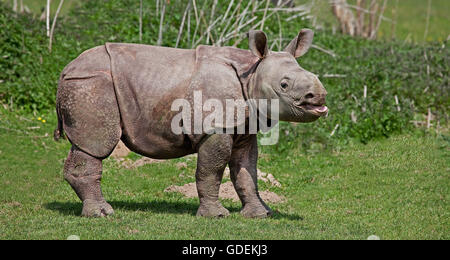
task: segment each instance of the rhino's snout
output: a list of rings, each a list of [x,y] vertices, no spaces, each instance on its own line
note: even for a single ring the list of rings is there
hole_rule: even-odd
[[[309,89],[305,94],[294,99],[294,105],[302,110],[311,114],[319,117],[327,114],[329,109],[325,106],[326,102],[326,98],[327,92],[323,86],[319,82],[313,86],[315,87]]]
[[[326,91],[324,92],[320,92],[312,93],[314,92],[309,92],[304,96],[303,100],[305,100],[302,102],[318,105],[325,105],[326,103],[326,99],[325,99],[327,94]]]

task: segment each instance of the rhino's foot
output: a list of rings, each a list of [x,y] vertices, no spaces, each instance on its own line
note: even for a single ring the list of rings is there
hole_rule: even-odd
[[[259,204],[246,204],[241,211],[241,215],[247,218],[265,218],[271,216],[272,216],[273,213],[271,209],[266,205],[261,204],[257,203]]]
[[[210,217],[225,217],[230,215],[229,211],[225,208],[223,207],[219,201],[214,201],[216,202],[201,203],[199,209],[198,207],[197,216]]]
[[[105,217],[114,214],[114,211],[112,207],[105,201],[97,201],[89,199],[86,199],[83,203],[82,216],[85,217]]]

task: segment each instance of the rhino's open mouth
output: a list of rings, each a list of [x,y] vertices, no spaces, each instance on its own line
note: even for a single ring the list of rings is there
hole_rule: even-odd
[[[295,105],[303,110],[308,112],[317,116],[322,116],[328,114],[328,107],[323,104],[315,104],[307,102],[302,102],[301,104],[297,105]]]

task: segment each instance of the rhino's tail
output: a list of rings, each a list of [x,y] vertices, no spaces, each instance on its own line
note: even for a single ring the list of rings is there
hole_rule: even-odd
[[[62,119],[59,112],[58,105],[57,106],[56,110],[57,114],[57,118],[58,124],[57,122],[57,127],[54,131],[54,139],[55,141],[59,141],[62,138],[64,138],[64,133],[63,128]]]
[[[57,97],[56,104],[57,122],[58,122],[57,125],[56,129],[54,131],[54,139],[55,141],[59,141],[62,137],[63,139],[65,138],[64,133],[62,120],[59,108],[59,104],[58,99]],[[61,77],[58,83],[58,87],[59,89],[59,84],[61,81]]]

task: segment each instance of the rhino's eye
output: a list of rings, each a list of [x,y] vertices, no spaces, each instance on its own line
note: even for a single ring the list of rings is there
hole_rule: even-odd
[[[281,86],[282,89],[286,89],[288,87],[288,83],[284,82],[283,83],[282,81]]]

